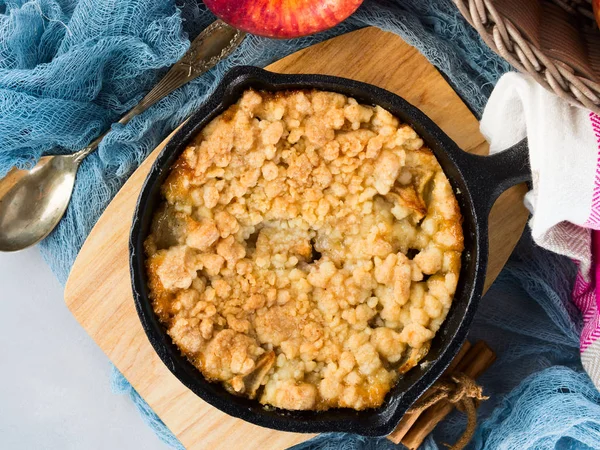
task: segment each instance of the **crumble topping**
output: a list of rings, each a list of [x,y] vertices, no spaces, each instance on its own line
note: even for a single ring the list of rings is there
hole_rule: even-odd
[[[207,125],[182,154],[162,187],[163,202],[155,214],[151,233],[145,241],[150,289],[154,309],[176,345],[209,381],[222,382],[229,391],[284,409],[369,408],[379,406],[397,379],[426,355],[431,340],[447,315],[457,285],[463,241],[460,212],[451,187],[437,160],[414,130],[380,107],[365,106],[341,94],[318,91],[288,91],[271,93],[248,90],[237,103]]]

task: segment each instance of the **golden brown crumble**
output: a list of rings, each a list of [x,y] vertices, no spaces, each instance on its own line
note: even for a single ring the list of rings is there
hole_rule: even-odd
[[[208,124],[181,155],[161,189],[165,200],[155,215],[151,233],[146,241],[147,265],[153,306],[174,342],[208,380],[222,382],[228,390],[285,409],[369,408],[379,406],[396,380],[427,353],[428,345],[448,313],[457,284],[463,241],[460,212],[450,185],[437,160],[410,126],[403,124],[381,107],[364,106],[341,94],[320,91],[258,92],[249,89],[235,105]]]

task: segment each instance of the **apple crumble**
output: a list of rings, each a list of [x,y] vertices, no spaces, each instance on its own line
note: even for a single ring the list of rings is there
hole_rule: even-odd
[[[322,410],[334,407],[347,407],[359,410],[379,406],[397,379],[426,355],[431,341],[449,311],[457,284],[463,247],[462,218],[454,193],[436,158],[413,129],[382,108],[362,105],[352,98],[337,93],[307,90],[272,93],[247,90],[238,102],[208,124],[182,153],[162,187],[163,202],[156,212],[145,247],[152,306],[175,344],[209,381],[221,382],[232,393],[258,399],[261,403],[292,410]]]

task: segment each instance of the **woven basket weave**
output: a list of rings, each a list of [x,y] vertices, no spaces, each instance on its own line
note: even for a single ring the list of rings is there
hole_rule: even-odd
[[[584,107],[600,114],[600,32],[594,18],[590,0],[453,0],[463,15],[480,34],[488,46],[521,72],[529,74],[540,84],[576,106]]]

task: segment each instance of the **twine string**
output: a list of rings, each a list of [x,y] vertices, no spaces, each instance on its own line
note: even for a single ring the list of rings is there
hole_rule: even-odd
[[[474,435],[477,423],[477,416],[476,412],[480,401],[486,401],[489,397],[483,395],[482,387],[476,383],[473,379],[463,373],[458,372],[439,380],[432,386],[431,390],[433,394],[416,402],[414,406],[410,408],[409,412],[415,414],[419,414],[441,401],[446,401],[455,405],[458,410],[464,413],[467,417],[467,425],[465,430],[455,444],[451,445],[445,444],[451,450],[463,450],[470,441]]]

